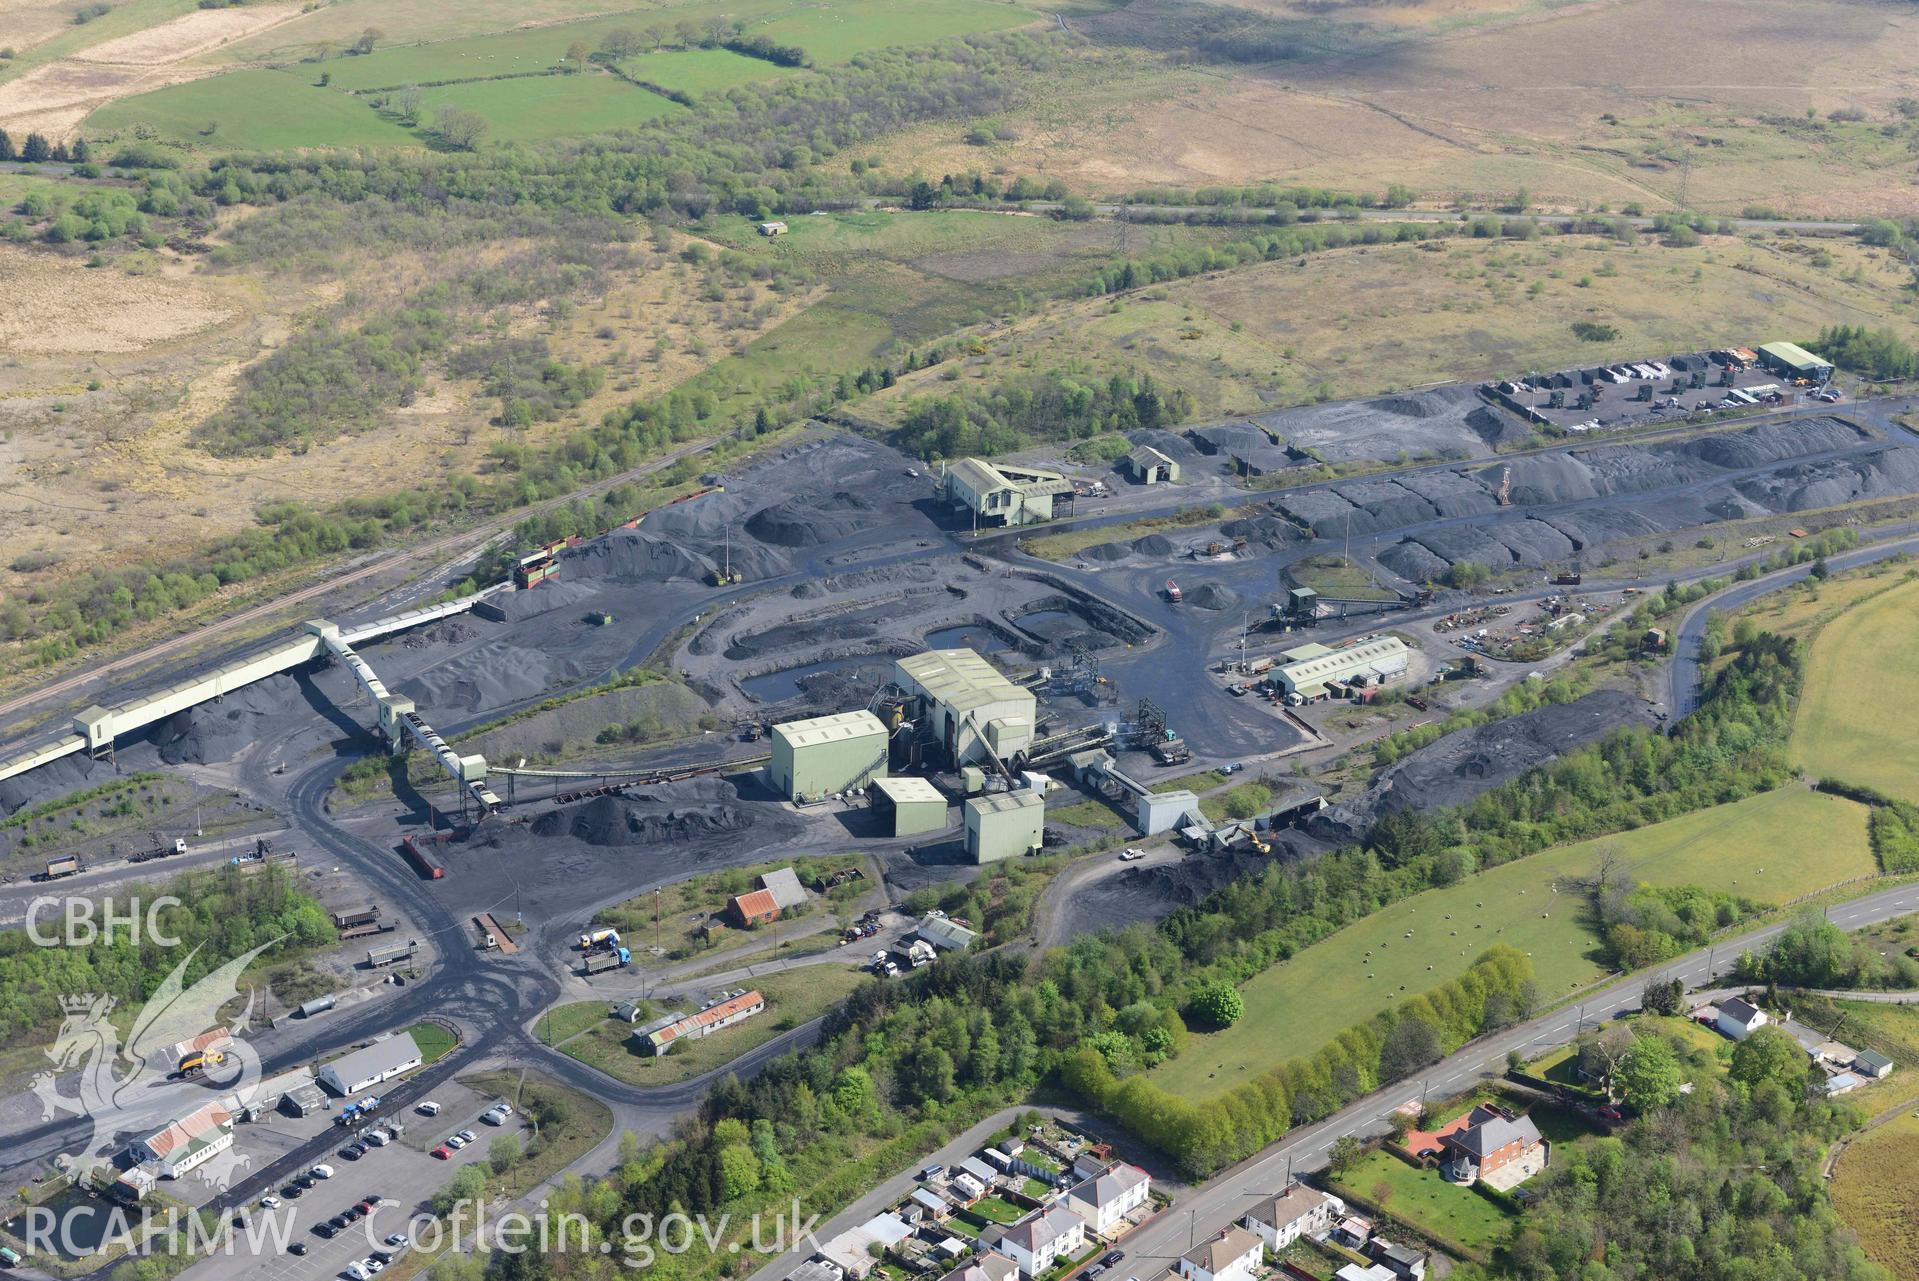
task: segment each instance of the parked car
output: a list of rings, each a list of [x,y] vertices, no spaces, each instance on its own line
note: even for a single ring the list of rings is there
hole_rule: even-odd
[[[279,1207],[282,1203],[280,1197],[270,1194],[261,1198],[259,1203],[262,1208],[271,1209]]]
[[[384,1238],[384,1244],[389,1247],[397,1247],[407,1243],[408,1241],[406,1234],[396,1232],[390,1234]]]
[[[446,1139],[446,1146],[454,1150],[458,1150],[463,1148],[467,1145],[468,1140],[458,1133]]]
[[[309,1248],[306,1242],[302,1241],[295,1241],[289,1247],[289,1253],[298,1256],[304,1256],[309,1252]]]
[[[371,1275],[359,1261],[353,1261],[348,1264],[344,1270],[344,1274],[353,1281],[369,1281]]]
[[[923,1181],[931,1181],[942,1175],[945,1171],[945,1167],[939,1164],[935,1164],[924,1168],[920,1173],[919,1178]]]
[[[437,1115],[441,1110],[441,1105],[431,1100],[426,1100],[416,1105],[416,1111],[423,1115],[431,1117]]]
[[[435,1147],[430,1154],[437,1159],[446,1160],[450,1159],[451,1151],[445,1144]]]
[[[1121,861],[1137,861],[1146,857],[1145,851],[1136,847],[1128,847],[1122,851],[1119,857]]]
[[[288,1184],[281,1189],[280,1196],[289,1200],[294,1200],[303,1196],[305,1189],[297,1184]]]
[[[370,1256],[365,1260],[363,1265],[369,1273],[377,1273],[383,1270],[386,1265],[383,1261]]]
[[[1625,1115],[1621,1109],[1616,1106],[1608,1104],[1596,1108],[1597,1115],[1607,1120],[1620,1121],[1625,1120]]]
[[[357,1142],[341,1149],[339,1155],[348,1160],[357,1160],[364,1156],[368,1148],[363,1144]]]
[[[383,1266],[391,1263],[394,1256],[389,1252],[385,1250],[375,1250],[369,1257],[372,1261],[377,1262]]]
[[[311,1231],[324,1239],[330,1239],[340,1231],[329,1222],[321,1222],[313,1225]]]
[[[1242,763],[1234,762],[1223,765],[1219,768],[1219,772],[1225,776],[1230,776],[1240,771],[1244,768]]]
[[[469,1144],[476,1141],[476,1133],[469,1129],[464,1129],[457,1133],[456,1137]]]
[[[315,1166],[309,1171],[309,1175],[316,1180],[329,1179],[334,1176],[335,1170],[329,1165],[323,1163]]]
[[[1108,1268],[1115,1266],[1125,1257],[1123,1251],[1119,1250],[1112,1250],[1099,1261]]]

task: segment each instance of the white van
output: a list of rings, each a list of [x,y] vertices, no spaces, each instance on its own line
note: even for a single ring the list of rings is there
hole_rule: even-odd
[[[429,1117],[438,1115],[441,1110],[441,1105],[434,1101],[429,1100],[418,1103],[416,1110],[421,1114]]]
[[[361,1262],[356,1260],[349,1263],[344,1270],[344,1274],[353,1281],[370,1281],[371,1275]]]
[[[312,1167],[309,1173],[313,1178],[319,1180],[330,1179],[336,1173],[331,1166],[323,1163]]]

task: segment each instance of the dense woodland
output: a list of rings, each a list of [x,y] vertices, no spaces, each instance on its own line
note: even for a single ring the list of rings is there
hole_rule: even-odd
[[[89,946],[44,947],[34,944],[23,929],[0,932],[0,1038],[12,1044],[42,1038],[61,1023],[60,996],[91,993],[116,998],[124,1008],[145,1000],[196,947],[182,980],[189,985],[222,964],[262,944],[279,940],[258,963],[273,963],[334,942],[337,935],[326,912],[279,868],[270,866],[247,872],[235,867],[185,873],[164,884],[131,887],[118,901],[123,910],[129,899],[147,903],[169,894],[181,902],[157,913],[161,934],[180,939],[179,947],[163,947],[144,935],[136,941],[126,929]],[[57,921],[45,920],[42,931],[60,928]]]

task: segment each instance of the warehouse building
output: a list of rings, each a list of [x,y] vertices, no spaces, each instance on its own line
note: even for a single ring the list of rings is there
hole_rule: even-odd
[[[345,1055],[322,1067],[318,1075],[319,1082],[340,1096],[349,1096],[421,1066],[423,1059],[411,1033],[400,1032]]]
[[[861,710],[780,724],[773,728],[769,777],[773,786],[791,801],[810,801],[863,786],[887,774],[889,733],[879,719],[869,711]]]
[[[656,1027],[643,1028],[634,1034],[644,1050],[656,1056],[666,1054],[675,1042],[695,1040],[737,1024],[764,1011],[765,1003],[761,993],[755,990],[721,1000],[696,1013]]]
[[[980,864],[1023,856],[1041,849],[1044,823],[1044,798],[1036,789],[1025,789],[971,798],[965,802],[965,849],[974,862]]]
[[[1014,683],[973,650],[933,650],[896,661],[895,681],[921,703],[917,714],[927,717],[954,768],[997,756],[1004,763],[1031,744],[1036,713],[1036,695]]]
[[[947,799],[937,788],[925,779],[913,777],[887,777],[874,783],[874,808],[883,821],[888,821],[893,836],[904,836],[940,830],[947,825]]]
[[[953,463],[944,473],[944,493],[950,504],[970,510],[978,526],[1014,526],[1050,521],[1054,516],[1055,500],[1062,497],[1070,499],[1074,492],[1073,482],[1060,473],[1041,469],[990,463],[973,457]]]
[[[153,1162],[162,1178],[176,1179],[233,1146],[232,1115],[219,1103],[208,1103],[139,1140],[133,1146],[132,1154],[137,1161]]]
[[[1816,388],[1830,381],[1834,371],[1832,364],[1790,342],[1774,342],[1762,345],[1757,351],[1758,363],[1773,373],[1795,380],[1803,379]]]
[[[1378,685],[1407,671],[1410,660],[1408,647],[1396,637],[1386,635],[1336,650],[1316,643],[1286,651],[1283,655],[1288,661],[1273,669],[1271,678],[1285,694],[1311,699],[1329,696],[1336,686],[1347,684]]]
[[[1179,463],[1163,452],[1150,446],[1142,445],[1131,451],[1125,458],[1127,474],[1137,482],[1148,485],[1164,482],[1177,482],[1180,477]]]

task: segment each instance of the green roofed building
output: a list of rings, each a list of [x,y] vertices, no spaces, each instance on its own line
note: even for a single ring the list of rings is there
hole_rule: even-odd
[[[1805,379],[1812,386],[1823,386],[1833,375],[1834,365],[1790,342],[1772,342],[1761,346],[1756,350],[1761,364],[1771,372],[1794,379]]]
[[[811,801],[863,786],[887,775],[889,734],[883,723],[871,712],[863,710],[789,722],[773,727],[769,778],[773,786],[791,801]]]

